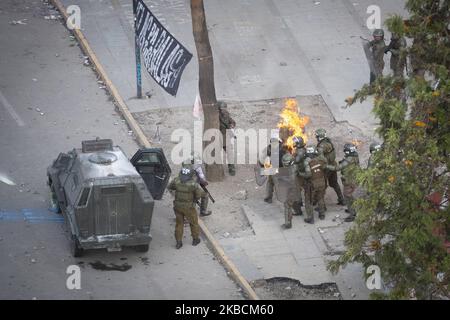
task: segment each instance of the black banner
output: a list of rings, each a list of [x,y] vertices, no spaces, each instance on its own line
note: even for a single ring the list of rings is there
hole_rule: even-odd
[[[176,95],[182,73],[192,57],[192,54],[168,32],[151,12],[142,0],[136,0],[136,31],[145,66],[147,70],[156,82],[169,93],[174,96]]]

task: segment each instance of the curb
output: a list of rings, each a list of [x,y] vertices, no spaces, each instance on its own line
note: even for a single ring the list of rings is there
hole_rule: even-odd
[[[132,131],[136,135],[138,144],[145,148],[149,148],[152,146],[139,125],[132,115],[129,109],[119,93],[117,89],[109,78],[106,72],[88,43],[80,29],[71,30],[78,41],[82,50],[89,58],[96,69],[97,73],[101,78],[109,92],[112,96],[117,104],[119,110]],[[208,229],[202,220],[199,220],[199,226],[205,236],[210,244],[214,253],[229,272],[229,274],[238,284],[246,294],[250,300],[260,300],[256,293],[250,285],[248,281],[244,278],[232,261],[227,257],[223,249]],[[49,0],[56,7],[63,17],[66,22],[68,18],[67,12],[60,0]]]

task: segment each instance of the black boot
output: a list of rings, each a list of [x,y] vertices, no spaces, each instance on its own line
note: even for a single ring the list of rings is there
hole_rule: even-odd
[[[293,210],[294,209],[292,214],[295,216],[298,216],[303,215],[302,208],[301,210],[302,203],[300,202],[295,202],[293,206]]]
[[[268,203],[272,203],[272,198],[271,197],[267,197],[263,199],[265,200],[264,201]]]
[[[228,164],[228,169],[230,176],[235,176],[236,173],[235,166],[234,164]]]
[[[197,246],[200,242],[200,239],[198,238],[194,238],[192,244],[193,246]]]
[[[201,211],[200,214],[202,216],[208,216],[212,214],[212,211],[208,210],[204,211]]]
[[[344,220],[346,222],[351,222],[355,220],[355,215],[351,214],[347,216]]]
[[[176,249],[180,249],[182,246],[183,245],[181,241],[177,241],[176,245]]]
[[[310,224],[314,224],[314,218],[306,218],[305,217],[304,222]]]
[[[345,205],[345,201],[342,199],[338,199],[337,205],[339,205],[344,206]]]
[[[292,223],[286,223],[280,226],[284,229],[291,229],[292,227]]]

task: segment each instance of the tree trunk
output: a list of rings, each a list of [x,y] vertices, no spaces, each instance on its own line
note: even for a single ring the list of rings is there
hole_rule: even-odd
[[[191,9],[193,33],[197,51],[199,70],[199,91],[202,103],[204,114],[204,131],[212,128],[219,129],[219,114],[216,97],[214,81],[214,67],[212,53],[208,35],[203,0],[191,0]],[[206,176],[209,181],[222,181],[224,177],[224,170],[222,164],[206,164]],[[212,142],[203,142],[204,148]]]

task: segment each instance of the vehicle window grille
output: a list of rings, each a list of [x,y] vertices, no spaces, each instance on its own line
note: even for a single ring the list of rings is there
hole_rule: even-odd
[[[78,204],[79,207],[85,207],[87,205],[90,193],[91,188],[84,188],[80,198],[80,200]]]
[[[124,186],[120,187],[109,187],[103,188],[101,189],[101,193],[105,195],[110,195],[126,193],[127,192],[127,188]]]

